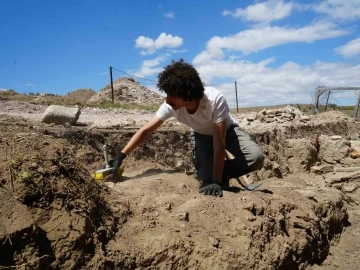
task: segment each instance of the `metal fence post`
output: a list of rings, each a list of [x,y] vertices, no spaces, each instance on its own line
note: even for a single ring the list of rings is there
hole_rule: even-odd
[[[112,104],[114,104],[114,97],[113,82],[112,68],[110,65],[110,73],[111,87],[112,102]]]

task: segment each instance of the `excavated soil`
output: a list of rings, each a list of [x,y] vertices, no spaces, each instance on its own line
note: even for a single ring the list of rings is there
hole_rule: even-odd
[[[111,156],[119,151],[131,137],[139,126],[151,118],[153,114],[140,111],[83,109],[77,126],[44,125],[38,121],[46,106],[2,100],[0,115],[0,269],[124,269],[341,269],[356,270],[360,264],[359,248],[360,226],[359,205],[360,201],[359,178],[352,178],[346,184],[354,187],[331,185],[326,181],[334,172],[315,173],[310,169],[316,165],[329,165],[323,161],[335,156],[317,145],[319,141],[327,145],[331,142],[321,135],[340,135],[346,142],[359,140],[359,123],[333,112],[313,117],[305,122],[294,120],[284,123],[243,122],[247,115],[234,116],[262,147],[266,155],[266,163],[262,170],[248,175],[249,179],[264,183],[258,191],[246,191],[234,178],[222,198],[208,197],[198,193],[198,182],[193,179],[190,152],[189,129],[170,120],[124,161],[125,172],[121,178],[109,178],[104,182],[96,182],[91,176],[103,163],[102,145],[108,144]],[[360,159],[349,157],[350,148],[344,148],[344,155],[330,165],[337,168],[360,166]]]

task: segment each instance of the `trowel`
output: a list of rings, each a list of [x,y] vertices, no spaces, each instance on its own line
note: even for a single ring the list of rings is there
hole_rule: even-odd
[[[237,178],[236,178],[239,184],[248,190],[251,191],[258,189],[258,188],[263,185],[261,184],[263,183],[259,182],[255,184],[251,183],[248,179],[246,175],[243,175],[242,178],[243,178],[245,183],[247,184],[245,185],[240,181],[239,177]]]
[[[103,180],[110,176],[111,175],[113,175],[113,167],[110,166],[108,158],[107,145],[105,145],[107,144],[103,145],[103,151],[105,162],[105,168],[95,171],[95,172],[94,176],[95,180]],[[120,177],[124,171],[120,166],[116,172],[115,176]]]
[[[243,175],[242,177],[244,180],[245,184],[243,184],[239,178],[239,177],[236,178],[239,184],[246,189],[250,191],[252,191],[258,189],[262,184],[263,183],[259,182],[255,184],[254,184],[250,182],[246,175]],[[227,150],[225,148],[225,151],[226,159],[232,160],[230,159],[235,159],[235,156]]]

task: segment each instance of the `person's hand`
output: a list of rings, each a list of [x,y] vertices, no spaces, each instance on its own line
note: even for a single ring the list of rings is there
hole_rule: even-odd
[[[112,170],[113,174],[115,174],[118,169],[122,164],[123,160],[126,158],[126,154],[125,154],[121,152],[120,153],[120,154],[114,157],[112,161],[111,159],[112,162],[113,163],[109,165],[111,166],[112,164]],[[108,162],[110,163],[111,163],[111,162]]]
[[[222,189],[220,185],[214,182],[212,182],[200,188],[199,192],[204,194],[205,195],[217,196],[221,197],[223,196]]]

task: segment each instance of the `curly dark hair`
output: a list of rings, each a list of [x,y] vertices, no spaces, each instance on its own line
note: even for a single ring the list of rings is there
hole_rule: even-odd
[[[204,91],[204,86],[201,80],[197,71],[191,64],[185,63],[183,59],[176,61],[172,60],[171,64],[166,66],[162,72],[158,74],[158,81],[157,86],[160,91],[164,92],[168,95],[182,98],[185,101],[199,100],[203,97]]]

